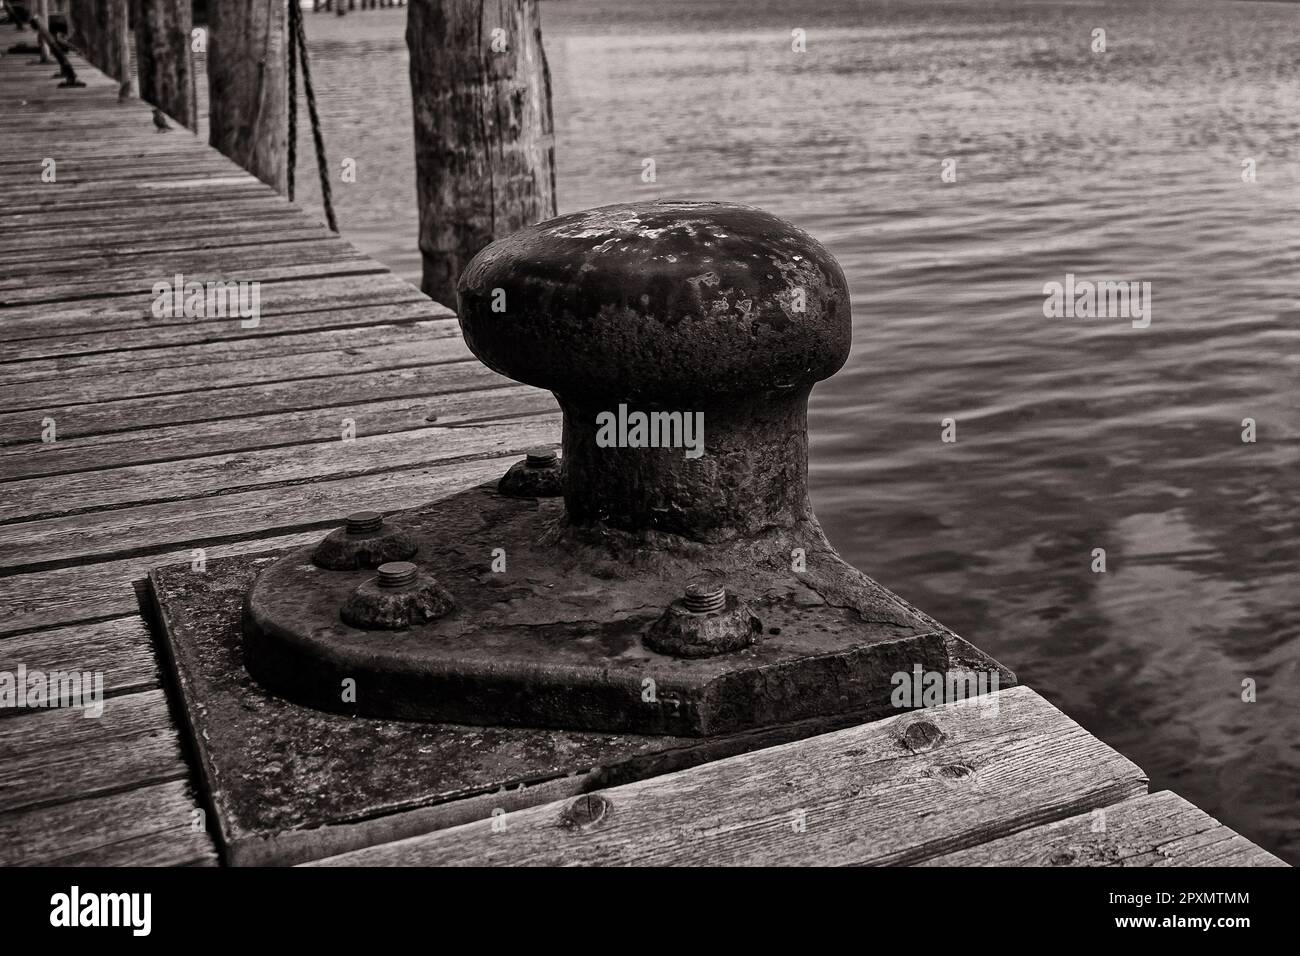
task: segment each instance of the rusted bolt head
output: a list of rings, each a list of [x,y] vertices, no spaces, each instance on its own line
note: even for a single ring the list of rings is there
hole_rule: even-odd
[[[651,626],[644,636],[645,645],[657,653],[684,658],[699,658],[741,650],[757,642],[762,632],[762,623],[746,603],[713,582],[692,582],[682,600],[673,602]]]
[[[726,591],[718,582],[706,579],[693,582],[685,589],[683,601],[686,609],[693,613],[707,613],[722,609],[726,602]]]
[[[558,460],[557,452],[554,448],[546,447],[538,447],[527,451],[525,461],[527,466],[531,468],[542,468],[555,465]]]
[[[666,201],[600,207],[539,223],[488,245],[467,265],[458,283],[459,317],[467,344],[486,365],[512,379],[552,390],[564,413],[563,493],[570,522],[580,525],[606,524],[628,530],[652,529],[704,540],[796,524],[811,517],[806,488],[806,399],[814,383],[837,372],[848,355],[852,336],[849,298],[843,272],[822,245],[792,224],[753,207],[725,203]],[[617,413],[621,407],[630,412],[677,414],[675,440],[650,446],[629,439],[614,446],[599,436],[598,415]],[[698,426],[700,446],[687,448],[686,426]]]
[[[417,577],[418,569],[415,564],[405,561],[396,561],[382,564],[377,568],[377,581],[380,587],[389,588],[401,587],[412,583]]]
[[[383,525],[383,514],[375,511],[359,511],[348,515],[346,519],[346,529],[349,534],[358,535],[378,531]]]
[[[538,498],[559,496],[562,492],[561,484],[562,472],[559,458],[553,448],[535,448],[528,451],[524,460],[514,463],[498,483],[498,490],[503,494],[513,497]]]
[[[415,555],[418,547],[412,535],[398,526],[384,524],[382,513],[368,510],[351,513],[346,517],[344,526],[332,532],[317,545],[312,557],[313,563],[320,567],[332,570],[353,570],[373,568],[390,561],[402,561]]]
[[[431,575],[420,573],[419,568],[410,562],[391,562],[379,566],[376,576],[362,583],[352,592],[340,613],[344,622],[354,627],[370,630],[401,630],[436,619],[450,612],[454,605],[452,598]]]

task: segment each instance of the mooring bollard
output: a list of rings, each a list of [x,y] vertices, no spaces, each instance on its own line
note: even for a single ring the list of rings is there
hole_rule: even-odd
[[[485,364],[510,378],[553,391],[564,413],[564,495],[570,520],[583,524],[601,522],[623,530],[653,529],[705,540],[808,520],[806,406],[812,386],[844,365],[852,339],[849,297],[841,268],[821,245],[789,223],[752,207],[718,203],[659,202],[606,207],[557,218],[494,243],[472,260],[459,281],[460,318],[467,344]]]
[[[755,208],[720,203],[658,202],[591,209],[529,227],[480,251],[459,281],[460,321],[469,347],[490,367],[516,380],[552,389],[564,412],[563,456],[535,447],[501,479],[400,515],[354,514],[318,547],[293,552],[261,573],[247,600],[244,656],[252,676],[277,693],[321,708],[381,716],[616,732],[710,736],[805,719],[888,713],[895,674],[923,671],[996,670],[1007,687],[1014,675],[841,560],[822,533],[807,498],[806,403],[812,386],[840,368],[850,348],[850,307],[843,272],[823,247],[793,225]],[[340,702],[339,682],[351,681],[357,693]]]

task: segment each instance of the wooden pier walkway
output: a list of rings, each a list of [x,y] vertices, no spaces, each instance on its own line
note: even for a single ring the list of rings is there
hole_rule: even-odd
[[[0,668],[102,670],[108,702],[97,720],[70,709],[0,711],[0,864],[216,864],[220,855],[207,831],[193,827],[197,782],[172,713],[138,590],[149,568],[207,557],[268,551],[316,540],[348,510],[398,510],[497,476],[529,446],[557,440],[559,418],[551,396],[495,376],[469,354],[451,315],[185,131],[156,132],[145,103],[118,100],[118,86],[76,58],[86,89],[61,89],[29,55],[0,56],[0,658]],[[911,713],[588,795],[581,826],[564,803],[512,811],[507,840],[486,819],[336,857],[326,863],[868,863],[1112,865],[1279,864],[1278,860],[1171,793],[1148,794],[1145,775],[1029,689],[1002,690],[996,720],[974,701]],[[179,274],[187,280],[260,280],[262,320],[155,318],[153,284]],[[41,181],[46,158],[55,161],[56,182]],[[41,441],[52,419],[57,441]]]

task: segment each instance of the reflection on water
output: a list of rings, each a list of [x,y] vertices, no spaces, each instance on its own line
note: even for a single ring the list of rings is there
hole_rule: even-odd
[[[542,20],[554,81],[560,211],[656,196],[748,201],[793,220],[824,241],[844,266],[854,298],[855,349],[843,372],[815,390],[811,414],[815,506],[832,540],[847,558],[1013,667],[1022,679],[1149,772],[1154,789],[1172,788],[1272,850],[1300,863],[1300,709],[1297,704],[1300,411],[1300,236],[1295,225],[1300,189],[1300,7],[1280,4],[973,3],[782,0],[546,0]],[[333,188],[344,233],[363,248],[418,282],[410,109],[401,10],[306,18],[332,163],[355,157],[359,182]],[[1139,331],[1123,320],[1045,320],[1041,287],[1066,275],[1153,283],[1152,326]],[[957,443],[939,442],[941,418],[957,419]],[[1244,417],[1258,420],[1259,443],[1239,441]],[[790,52],[791,28],[807,30],[807,54]],[[1243,678],[1258,682],[1258,704],[1240,703]],[[640,182],[642,158],[656,159],[657,184]],[[1106,29],[1108,53],[1089,51],[1093,28]],[[1106,549],[1108,573],[1090,572],[1093,548]],[[939,181],[944,158],[957,159],[957,183]],[[1242,183],[1241,160],[1254,158],[1259,181]],[[304,161],[298,174],[311,202],[314,172]]]

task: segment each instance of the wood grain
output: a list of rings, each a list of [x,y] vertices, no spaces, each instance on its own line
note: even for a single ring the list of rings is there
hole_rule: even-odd
[[[554,433],[554,403],[548,395],[510,383],[470,359],[449,312],[324,230],[321,224],[191,137],[155,135],[147,106],[117,99],[117,86],[80,62],[87,89],[57,90],[44,68],[0,56],[0,255],[9,266],[0,282],[0,446],[0,501],[9,511],[7,563],[0,573],[0,669],[100,670],[107,699],[100,719],[68,709],[3,711],[0,720],[0,864],[212,864],[217,853],[206,829],[193,830],[194,794],[159,676],[153,638],[142,618],[135,586],[154,565],[184,562],[201,546],[210,558],[298,546],[316,540],[358,501],[395,511],[500,475],[518,451]],[[259,278],[262,322],[254,329],[231,320],[152,316],[152,282],[180,272],[188,278]],[[40,443],[40,419],[50,408],[59,421],[58,442]],[[359,445],[339,441],[344,416],[356,420]],[[41,183],[42,158],[57,159],[57,183]]]
[[[102,717],[85,717],[80,710],[65,709],[35,710],[0,720],[0,763],[6,770],[0,777],[0,813],[80,799],[97,794],[117,793],[145,785],[188,778],[190,772],[182,757],[178,734],[170,719],[163,691],[156,689],[105,700]]]
[[[88,622],[0,638],[0,671],[15,673],[19,664],[24,664],[29,672],[35,670],[46,672],[54,670],[102,673],[104,695],[119,695],[126,691],[137,691],[155,688],[159,685],[160,673],[147,626],[138,613],[102,621]],[[0,718],[23,714],[18,709],[0,710]]]
[[[1125,867],[1254,866],[1286,866],[1281,860],[1258,847],[1174,793],[1165,790],[1050,823],[927,861],[926,866],[1121,866]]]
[[[217,861],[216,849],[206,829],[206,815],[195,815],[202,807],[188,782],[175,780],[96,798],[83,799],[0,815],[0,856],[7,865],[76,866],[181,865],[214,865]]]
[[[1025,686],[998,691],[996,714],[982,698],[914,712],[581,797],[507,814],[505,831],[495,833],[490,819],[332,858],[324,865],[823,865],[912,863],[989,841],[1024,828],[1145,793],[1147,780],[1140,769],[1096,739]]]

